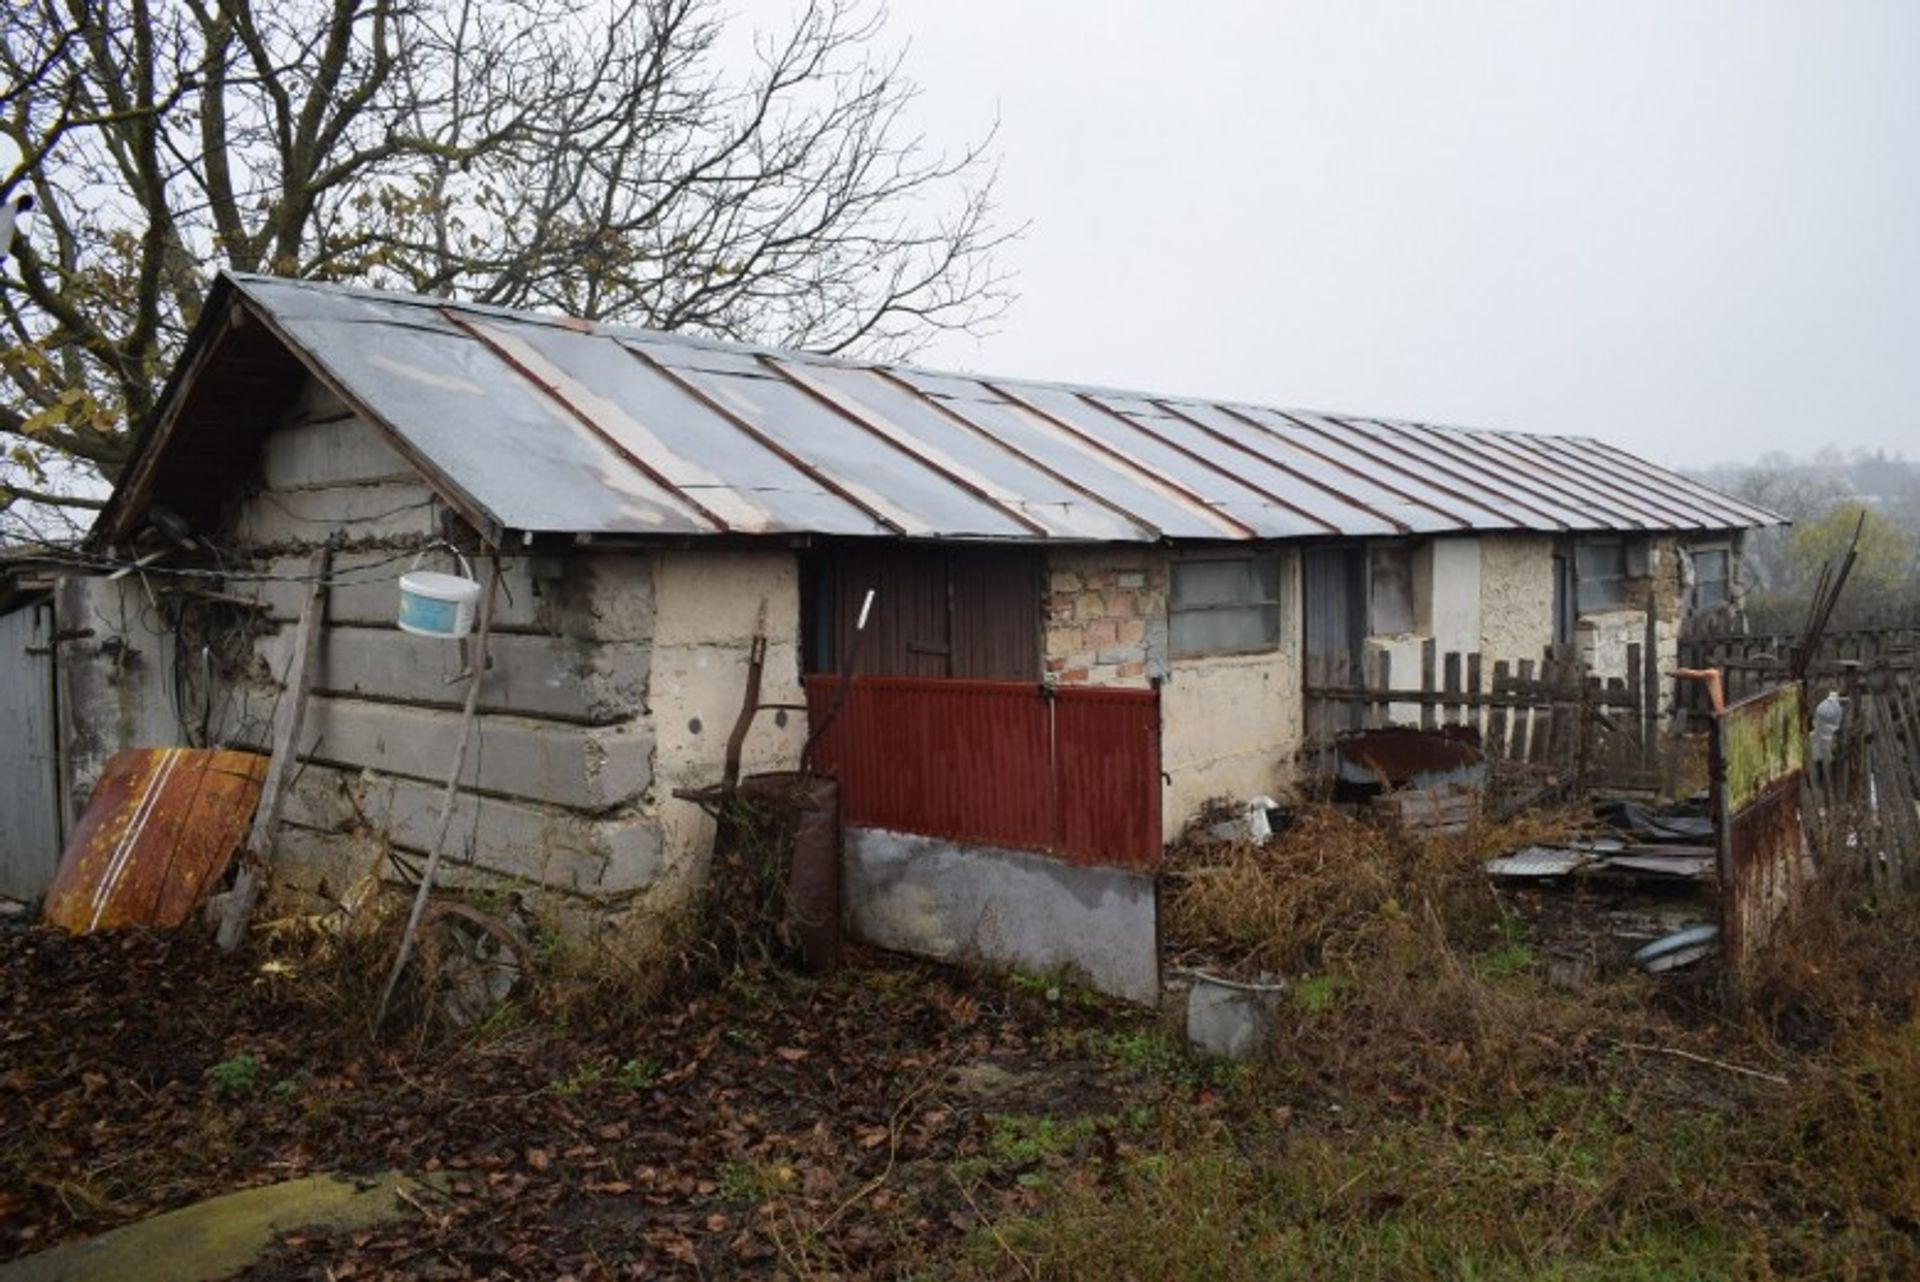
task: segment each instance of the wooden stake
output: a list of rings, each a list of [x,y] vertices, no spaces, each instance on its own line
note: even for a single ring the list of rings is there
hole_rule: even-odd
[[[463,707],[460,733],[444,791],[436,834],[421,874],[419,887],[374,1019],[374,1032],[378,1032],[402,973],[411,955],[414,941],[432,889],[433,881],[450,828],[461,775],[470,745],[480,691],[488,669],[488,642],[500,569],[497,553],[492,558],[488,585],[482,601],[470,684]]]
[[[308,591],[297,626],[294,651],[284,678],[283,715],[277,716],[269,767],[235,884],[226,899],[216,938],[222,951],[232,951],[243,937],[271,864],[271,856],[284,797],[294,775],[302,728],[323,630],[326,582],[331,563],[331,549],[325,547],[311,554],[308,570]]]

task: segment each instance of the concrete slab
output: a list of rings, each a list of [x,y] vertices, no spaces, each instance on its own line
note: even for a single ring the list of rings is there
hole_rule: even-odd
[[[69,1243],[0,1266],[0,1282],[210,1282],[232,1276],[257,1262],[281,1236],[296,1229],[316,1227],[338,1230],[364,1229],[417,1214],[402,1194],[417,1200],[434,1194],[428,1185],[396,1172],[359,1179],[332,1175],[319,1175],[224,1195],[78,1242]]]
[[[419,479],[419,473],[362,421],[352,416],[329,420],[305,421],[272,431],[263,444],[262,467],[266,484],[274,490],[290,490],[356,483]]]
[[[549,807],[463,793],[456,797],[447,853],[496,872],[582,894],[627,892],[650,885],[659,872],[661,839],[657,823],[643,815],[619,812],[606,818],[591,818]],[[285,800],[286,821],[321,834],[348,832],[365,823],[403,849],[420,850],[430,846],[437,832],[444,785],[314,765],[302,769]]]
[[[606,724],[631,717],[644,710],[651,653],[648,647],[633,643],[598,644],[567,638],[522,634],[495,634],[488,641],[492,663],[481,697],[481,710]],[[462,670],[461,649],[456,643],[408,634],[393,628],[333,626],[324,631],[313,682],[314,691],[457,709],[465,700],[466,682],[449,680]],[[276,678],[287,671],[297,631],[291,627],[259,642],[256,649]]]
[[[389,549],[356,552],[344,551],[335,556],[328,595],[327,618],[330,625],[393,626],[398,607],[397,578],[409,568],[412,557]],[[503,557],[501,589],[495,603],[494,630],[543,629],[548,600],[533,579],[529,558]],[[263,567],[267,573],[280,577],[261,580],[236,579],[229,590],[256,597],[269,607],[269,618],[286,624],[297,620],[306,595],[305,585],[296,579],[307,571],[306,553],[272,558]],[[424,559],[422,568],[445,571],[453,564],[447,554],[438,550]]]
[[[464,787],[588,811],[601,811],[636,799],[652,780],[653,737],[637,723],[594,728],[496,715],[478,717],[461,783]],[[460,735],[460,714],[452,709],[433,709],[316,695],[309,708],[303,756],[328,765],[365,768],[442,785]]]
[[[237,540],[259,547],[316,546],[333,533],[343,533],[350,544],[435,536],[439,528],[439,500],[425,484],[390,482],[323,489],[267,492],[254,496],[245,506],[237,523]]]
[[[872,829],[850,828],[846,831],[846,899],[850,930],[860,938],[883,947],[951,961],[973,961],[1030,971],[1066,970],[1099,991],[1146,1004],[1158,1001],[1157,886],[1150,875],[1105,868],[1077,867],[1045,856]]]

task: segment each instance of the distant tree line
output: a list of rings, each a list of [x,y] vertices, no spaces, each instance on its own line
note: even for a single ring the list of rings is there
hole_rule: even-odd
[[[1747,614],[1754,631],[1787,631],[1800,626],[1823,565],[1838,563],[1859,530],[1859,555],[1834,619],[1838,627],[1920,623],[1920,463],[1886,451],[1844,450],[1828,445],[1806,459],[1769,451],[1750,464],[1721,464],[1691,472],[1698,480],[1787,517],[1792,526],[1755,531],[1748,538],[1742,567],[1747,585]]]

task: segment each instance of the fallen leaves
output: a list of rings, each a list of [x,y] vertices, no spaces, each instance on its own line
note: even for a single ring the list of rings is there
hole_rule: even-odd
[[[1057,1108],[1110,1111],[1115,1097],[1058,1033],[1062,1022],[1129,1018],[966,991],[977,981],[892,960],[820,981],[772,975],[698,994],[609,1028],[565,1029],[532,1021],[492,1039],[370,1047],[348,1020],[317,1008],[293,979],[260,976],[257,958],[226,958],[192,933],[68,937],[35,932],[0,939],[0,1258],[242,1186],[317,1170],[434,1172],[441,1196],[414,1220],[370,1236],[301,1232],[253,1278],[604,1277],[797,1272],[788,1255],[804,1241],[808,1269],[849,1277],[899,1274],[981,1223],[945,1174],[956,1162],[979,1161],[991,1131],[986,1100],[968,1091],[955,1067],[992,1062],[1017,1097],[1026,1082]],[[260,1065],[251,1085],[218,1094],[208,1089],[208,1071],[245,1054]],[[1006,1176],[1006,1195],[1027,1196]]]

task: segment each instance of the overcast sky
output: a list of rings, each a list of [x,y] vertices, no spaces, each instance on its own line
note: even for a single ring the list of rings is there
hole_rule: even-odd
[[[1007,253],[1021,297],[993,336],[941,339],[920,357],[932,365],[1485,426],[1597,435],[1666,463],[1686,465],[1835,443],[1920,453],[1920,4],[1909,0],[1385,3],[1363,0],[1197,3],[893,0],[890,36],[911,42],[908,70],[924,87],[917,123],[935,140],[962,141],[999,119],[1004,215],[1031,228]],[[735,0],[745,14],[770,19],[789,10],[788,0]]]

